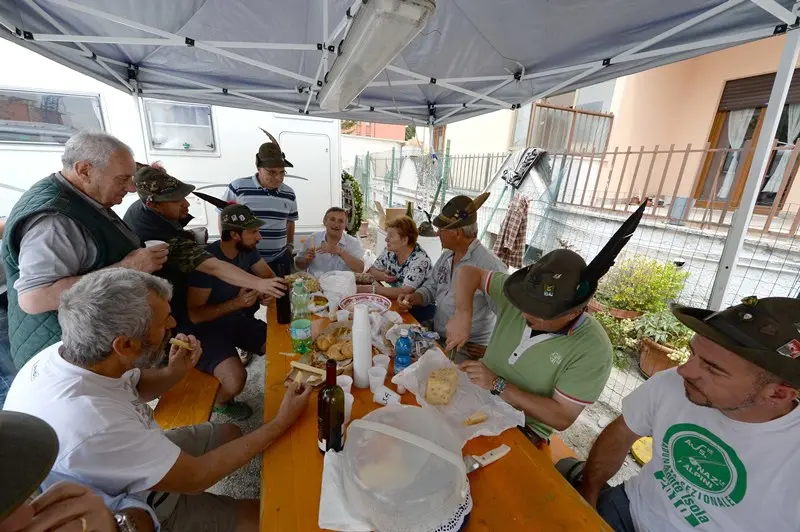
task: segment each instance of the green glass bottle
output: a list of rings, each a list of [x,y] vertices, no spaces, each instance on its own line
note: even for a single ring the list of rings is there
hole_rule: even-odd
[[[337,362],[329,359],[326,364],[326,380],[325,385],[318,394],[318,447],[322,453],[332,450],[337,453],[343,449],[344,439],[345,397],[343,389],[336,384],[337,371]]]

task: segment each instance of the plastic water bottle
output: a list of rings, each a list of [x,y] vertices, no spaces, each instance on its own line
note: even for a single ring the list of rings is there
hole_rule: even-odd
[[[394,373],[397,374],[406,368],[411,364],[411,355],[413,348],[413,342],[407,329],[402,329],[400,338],[396,341],[395,348]]]
[[[302,280],[296,280],[291,292],[292,320],[290,326],[290,334],[292,343],[293,351],[299,354],[304,354],[312,350],[312,326],[309,309],[310,297]]]

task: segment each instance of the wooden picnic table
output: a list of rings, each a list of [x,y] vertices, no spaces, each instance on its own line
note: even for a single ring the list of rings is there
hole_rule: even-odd
[[[465,444],[464,454],[480,455],[505,443],[511,448],[510,453],[498,461],[469,475],[470,486],[474,505],[467,531],[590,531],[611,530],[597,514],[559,474],[545,453],[539,450],[517,429],[511,429],[495,437],[478,437]],[[263,453],[260,522],[261,532],[296,532],[317,531],[323,464],[323,457],[317,447],[316,393],[314,393],[306,411],[292,427]],[[292,351],[288,327],[277,323],[275,304],[268,308],[268,329],[264,414],[267,421],[275,416],[285,391],[284,382],[294,358],[280,354]],[[360,418],[380,406],[372,401],[371,392],[353,387],[354,402],[351,419]],[[408,392],[401,397],[404,404],[417,405],[412,394]],[[416,322],[409,314],[403,314],[406,323]],[[394,388],[387,377],[387,387]]]

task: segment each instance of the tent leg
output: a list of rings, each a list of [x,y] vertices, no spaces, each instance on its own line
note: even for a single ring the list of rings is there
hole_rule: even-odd
[[[712,286],[709,308],[717,310],[722,307],[733,270],[736,264],[744,242],[751,219],[761,182],[769,163],[773,142],[784,106],[800,50],[800,31],[792,31],[787,34],[786,41],[780,60],[761,129],[739,206],[735,212],[721,256],[714,282]]]
[[[144,151],[144,163],[149,164],[149,140],[141,98],[138,93],[138,82],[134,81],[134,90],[131,94],[134,101],[141,132]]]

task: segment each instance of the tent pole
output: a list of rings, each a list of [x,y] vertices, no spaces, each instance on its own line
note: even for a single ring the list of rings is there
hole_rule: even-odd
[[[800,31],[790,31],[786,37],[786,41],[780,60],[750,168],[738,208],[734,213],[733,218],[720,259],[709,302],[709,309],[721,309],[725,301],[725,295],[730,283],[731,276],[735,267],[746,236],[763,176],[769,163],[774,139],[787,96],[800,51]]]
[[[754,4],[760,7],[764,10],[782,21],[789,26],[797,24],[797,16],[774,0],[749,0]]]
[[[387,207],[392,207],[393,193],[394,178],[395,170],[395,147],[393,147],[392,150],[391,171],[390,175],[389,190],[388,203]]]
[[[510,107],[510,103],[467,89],[439,79],[436,84],[451,90],[455,91],[502,106],[506,106]],[[385,67],[386,71],[397,73],[428,82],[430,82],[431,78],[430,76],[426,76],[406,69],[394,66],[390,64]],[[513,81],[513,76],[509,81]]]
[[[150,164],[149,155],[149,141],[146,127],[145,126],[145,118],[142,106],[141,98],[138,93],[138,81],[133,81],[134,90],[131,95],[134,101],[141,132],[144,149],[144,163]]]

